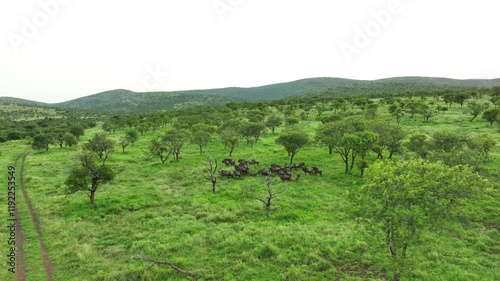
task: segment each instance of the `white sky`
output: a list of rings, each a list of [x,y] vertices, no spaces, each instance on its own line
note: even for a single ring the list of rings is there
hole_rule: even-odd
[[[1,0],[0,8],[0,96],[9,96],[47,102],[58,102],[117,88],[146,91],[201,89],[233,86],[250,87],[313,77],[336,77],[360,79],[374,79],[398,76],[431,76],[463,79],[472,78],[500,78],[500,2],[493,0],[433,0],[169,0]]]

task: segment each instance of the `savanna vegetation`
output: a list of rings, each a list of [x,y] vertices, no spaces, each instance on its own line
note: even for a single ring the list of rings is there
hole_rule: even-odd
[[[4,166],[13,163],[18,155],[31,150],[25,161],[24,184],[38,217],[49,257],[54,267],[54,280],[448,280],[499,280],[498,268],[500,245],[499,221],[500,139],[499,88],[477,90],[440,90],[340,97],[323,95],[257,102],[232,102],[225,105],[206,105],[169,111],[112,115],[81,115],[63,111],[54,116],[11,118],[2,125],[0,152]],[[45,272],[40,260],[40,250],[22,193],[18,192],[16,197],[26,239],[24,250],[28,269],[27,280],[44,280]],[[0,280],[14,280],[12,274],[5,270],[0,273]],[[9,247],[3,245],[0,254],[5,257]],[[0,229],[0,236],[7,237],[7,229]],[[7,187],[6,177],[1,177],[0,184]]]

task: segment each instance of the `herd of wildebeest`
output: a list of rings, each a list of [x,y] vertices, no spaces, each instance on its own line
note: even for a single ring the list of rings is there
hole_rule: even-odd
[[[225,158],[222,162],[226,167],[233,166],[235,171],[225,170],[221,170],[219,174],[222,177],[235,178],[240,179],[244,176],[272,176],[273,174],[278,175],[283,182],[288,181],[296,181],[300,179],[300,174],[297,174],[294,178],[292,175],[292,171],[298,171],[302,170],[303,174],[316,175],[322,175],[322,170],[317,167],[312,167],[310,168],[306,167],[305,163],[301,162],[297,164],[290,164],[290,165],[286,163],[282,166],[277,164],[273,164],[268,168],[260,169],[256,172],[251,172],[250,165],[260,166],[260,161],[254,159],[250,160],[240,159],[236,161],[230,158]]]

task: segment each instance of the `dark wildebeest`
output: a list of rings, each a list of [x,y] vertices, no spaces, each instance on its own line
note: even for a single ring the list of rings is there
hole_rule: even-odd
[[[313,169],[314,175],[319,174],[321,177],[322,175],[322,171],[321,169],[317,167],[313,167]]]
[[[222,164],[223,163],[227,166],[236,164],[235,163],[235,161],[234,160],[230,158],[225,158],[227,159],[222,160]]]
[[[231,171],[223,170],[220,171],[220,176],[223,177],[233,177],[234,175],[235,174]]]
[[[253,159],[249,161],[249,164],[255,165],[259,165],[260,163],[261,162],[255,159]]]
[[[272,173],[268,170],[266,169],[262,169],[258,171],[258,174],[261,174],[263,176],[270,176],[271,174]]]
[[[302,169],[305,175],[306,174],[310,174],[314,171],[313,170],[306,167],[302,167]]]

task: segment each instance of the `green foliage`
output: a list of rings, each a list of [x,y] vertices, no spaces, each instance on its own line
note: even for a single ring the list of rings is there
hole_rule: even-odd
[[[212,136],[215,131],[216,131],[216,127],[202,123],[198,123],[200,124],[193,125],[190,129],[191,135],[191,142],[198,145],[200,149],[200,154],[204,153],[203,152],[203,147],[204,147],[212,140]]]
[[[170,150],[174,157],[174,161],[179,161],[180,152],[184,144],[188,141],[190,136],[190,132],[188,130],[182,129],[173,129],[169,130],[164,134],[162,138],[164,143],[165,143],[169,146]]]
[[[126,138],[127,142],[131,143],[133,145],[138,140],[139,136],[137,132],[138,131],[132,130],[128,130],[126,133]]]
[[[114,147],[114,142],[105,135],[103,134],[95,134],[93,137],[88,143],[84,144],[85,149],[95,153],[102,159],[104,156],[109,154],[113,151]]]
[[[81,139],[79,138],[85,134],[85,129],[82,125],[78,124],[74,124],[70,126],[69,132],[72,134],[79,140]]]
[[[103,159],[98,160],[94,152],[88,151],[84,151],[77,157],[79,164],[71,169],[70,173],[65,182],[65,184],[69,193],[75,193],[79,191],[85,191],[89,192],[90,202],[93,206],[95,202],[95,193],[101,185],[109,182],[113,180],[115,176],[115,174],[111,168],[105,165],[109,155],[109,150]]]
[[[427,156],[429,152],[429,138],[426,134],[418,133],[410,136],[408,143],[406,145],[410,151],[412,151],[418,154],[422,159],[426,159]]]
[[[221,141],[225,148],[229,146],[230,149],[229,156],[232,156],[233,151],[235,147],[239,144],[240,139],[240,135],[237,131],[229,129],[225,129],[220,133],[220,137]]]
[[[276,143],[283,146],[287,152],[290,159],[290,163],[293,163],[293,159],[297,152],[309,143],[310,140],[308,135],[305,131],[297,130],[288,129],[290,130],[285,130],[281,132],[281,133],[276,140]]]
[[[71,149],[74,145],[75,147],[78,143],[78,141],[76,137],[72,134],[68,132],[63,135],[63,140],[65,145],[70,147]]]
[[[31,145],[32,148],[38,150],[44,150],[48,151],[49,147],[49,145],[52,141],[52,140],[48,135],[44,134],[37,134],[33,139],[33,141]]]
[[[473,102],[469,102],[468,105],[469,113],[472,115],[471,122],[484,111],[489,108],[490,104],[488,103],[482,103],[475,101],[471,101]]]
[[[494,122],[499,122],[500,124],[499,118],[500,120],[500,108],[498,108],[494,107],[496,108],[491,108],[484,111],[482,116],[483,118],[484,119],[490,123],[490,125],[493,125]]]
[[[162,138],[155,138],[151,140],[148,151],[150,155],[154,157],[158,157],[162,163],[163,164],[164,164],[166,160],[167,160],[171,153],[171,151],[166,141]]]
[[[283,121],[283,120],[280,116],[274,115],[270,115],[272,116],[269,116],[265,124],[266,124],[267,127],[271,128],[272,133],[274,134],[275,132],[276,127],[282,125]]]
[[[438,162],[433,163],[422,160],[408,160],[410,161],[378,162],[367,169],[365,176],[365,184],[354,197],[359,209],[359,215],[373,221],[373,225],[384,237],[385,243],[389,250],[390,257],[401,260],[407,259],[407,249],[417,243],[419,236],[423,230],[432,226],[438,227],[440,221],[462,214],[462,208],[467,200],[475,198],[486,185],[486,181],[466,166],[458,166],[450,167]],[[406,268],[398,268],[399,273],[403,272]]]

